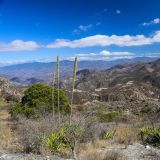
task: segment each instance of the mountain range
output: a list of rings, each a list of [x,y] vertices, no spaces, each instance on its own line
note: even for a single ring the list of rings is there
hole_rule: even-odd
[[[43,63],[41,62],[33,62],[31,63],[18,64],[14,65],[0,67],[0,75],[6,77],[12,81],[17,85],[26,85],[34,83],[40,82],[48,84],[51,82],[51,78],[53,74],[53,70],[54,72],[56,68],[56,62]],[[147,62],[156,60],[158,58],[144,57],[135,57],[137,58],[129,59],[123,59],[111,61],[79,61],[78,64],[78,70],[82,70],[87,69],[91,70],[100,71],[105,70],[117,65],[128,64],[130,64],[136,62]],[[61,78],[62,80],[67,77],[72,75],[73,71],[73,61],[72,61],[65,60],[60,62],[60,70]]]

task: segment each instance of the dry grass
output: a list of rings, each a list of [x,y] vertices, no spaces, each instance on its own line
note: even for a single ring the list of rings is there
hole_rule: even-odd
[[[7,104],[7,103],[1,100],[0,101],[0,107],[6,106]]]
[[[114,142],[120,144],[124,144],[126,148],[127,146],[128,145],[129,145],[137,142],[138,140],[138,129],[136,128],[134,128],[130,126],[121,125],[117,127],[116,130],[114,137]]]
[[[92,142],[87,143],[83,144],[80,145],[78,156],[78,160],[125,160],[125,157],[117,151],[108,150],[107,152],[107,147],[108,149],[113,148],[113,144],[112,146],[108,141],[104,140],[97,139]]]
[[[94,148],[90,148],[89,150],[83,151],[79,154],[78,159],[79,160],[103,160],[104,158],[104,153],[101,152]]]
[[[110,142],[104,139],[95,139],[92,144],[94,148],[104,148],[112,146],[110,145],[112,144],[108,143]]]
[[[11,150],[15,147],[13,147],[14,136],[12,130],[13,123],[9,120],[10,116],[8,112],[6,111],[8,110],[0,110],[0,142],[1,140],[0,145],[0,150]]]
[[[105,144],[104,143],[104,142],[102,143],[102,141],[99,141],[100,146],[95,146],[95,144],[93,143],[87,143],[85,147],[80,152],[78,155],[78,160],[125,160],[125,157],[117,151],[107,151],[107,152],[104,150],[100,148],[96,148],[99,147],[105,146],[101,144]],[[106,145],[105,147],[107,147]]]

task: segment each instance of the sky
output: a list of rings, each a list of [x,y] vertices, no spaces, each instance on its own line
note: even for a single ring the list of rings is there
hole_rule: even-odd
[[[0,65],[6,65],[29,62],[46,62],[55,61],[58,54],[62,60],[73,60],[76,55],[79,60],[113,60],[125,58],[133,58],[139,56],[144,56],[153,57],[160,56],[160,0],[0,0]]]

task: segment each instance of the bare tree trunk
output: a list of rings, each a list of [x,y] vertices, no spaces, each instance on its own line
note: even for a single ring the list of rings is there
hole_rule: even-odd
[[[60,93],[59,89],[60,89],[59,83],[60,79],[60,66],[59,62],[60,64],[59,60],[59,56],[57,56],[57,101],[58,115],[58,122],[60,126],[61,121],[60,108]]]
[[[72,113],[73,115],[72,111],[73,113],[72,109],[73,110],[72,108],[74,95],[74,90],[76,78],[77,66],[77,57],[75,57],[74,65],[73,78],[72,90],[71,97],[71,105],[70,103],[71,107],[70,119],[70,123],[71,123]]]

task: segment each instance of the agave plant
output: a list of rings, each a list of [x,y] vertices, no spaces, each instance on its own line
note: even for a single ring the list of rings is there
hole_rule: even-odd
[[[156,147],[160,147],[160,129],[153,129],[153,130],[148,136],[146,140],[146,142]]]
[[[145,126],[141,128],[140,131],[141,138],[142,142],[145,142],[148,136],[151,132],[152,129],[150,127],[146,126]]]
[[[112,139],[114,136],[116,131],[114,130],[110,130],[112,131],[105,131],[104,136],[105,139]]]
[[[140,129],[140,130],[142,141],[146,143],[150,144],[156,147],[160,147],[160,129],[153,128],[147,127],[146,126]]]

